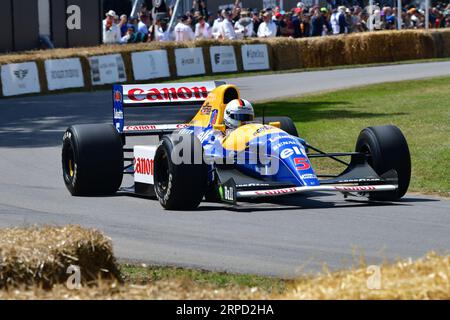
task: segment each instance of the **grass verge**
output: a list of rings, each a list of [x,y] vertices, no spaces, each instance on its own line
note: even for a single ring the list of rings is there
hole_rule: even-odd
[[[398,126],[403,132],[408,142],[412,159],[412,178],[409,192],[434,193],[443,196],[450,196],[450,128],[450,76],[432,79],[379,84],[331,92],[309,95],[300,97],[262,103],[256,105],[256,114],[261,115],[264,106],[266,116],[275,115],[284,115],[292,117],[296,124],[300,135],[313,145],[325,151],[353,151],[359,131],[368,126],[391,124]],[[336,167],[335,162],[331,160],[318,160],[314,159],[313,163],[317,170],[337,173],[344,167]]]

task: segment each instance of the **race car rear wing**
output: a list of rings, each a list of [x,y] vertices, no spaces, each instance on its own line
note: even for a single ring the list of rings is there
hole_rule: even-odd
[[[174,83],[154,84],[137,84],[125,85],[115,84],[112,91],[113,107],[113,123],[118,132],[129,135],[140,134],[138,135],[164,133],[173,131],[183,126],[183,124],[162,125],[152,124],[129,124],[125,125],[125,108],[145,108],[150,109],[156,107],[160,107],[172,105],[182,106],[195,105],[201,106],[211,91],[218,86],[224,84],[224,82],[218,81],[210,81],[208,82]]]

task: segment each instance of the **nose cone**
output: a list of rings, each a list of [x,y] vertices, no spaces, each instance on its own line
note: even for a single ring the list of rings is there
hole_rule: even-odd
[[[298,182],[297,184],[300,186],[318,186],[319,182],[310,162],[303,149],[297,149],[303,154],[294,154],[288,158],[282,159],[282,161],[286,167],[290,169],[291,174],[295,177]]]
[[[273,153],[277,154],[280,161],[280,178],[290,176],[290,180],[299,186],[316,186],[320,184],[306,153],[305,147],[301,144],[299,140],[291,136],[287,136],[280,139],[271,145],[271,149]],[[286,172],[282,173],[284,169]]]

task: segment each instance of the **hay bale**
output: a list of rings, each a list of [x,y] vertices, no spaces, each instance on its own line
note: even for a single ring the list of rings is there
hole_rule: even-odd
[[[100,279],[111,279],[120,281],[120,273],[113,254],[111,240],[95,229],[85,229],[78,226],[70,225],[63,227],[54,227],[48,226],[40,227],[20,228],[0,229],[0,289],[21,286],[39,286],[45,288],[50,288],[56,284],[66,283],[69,276],[66,269],[71,265],[80,266],[82,283],[87,283]]]
[[[345,55],[347,60],[347,64],[356,64],[377,63],[421,59],[433,58],[437,56],[437,50],[431,33],[422,31],[411,31],[384,31],[371,33],[357,34],[351,35],[346,37],[345,50]]]
[[[442,57],[450,57],[450,30],[441,30],[437,31],[439,32],[442,43]]]
[[[300,42],[300,50],[303,63],[303,67],[308,68],[322,67],[342,65],[347,64],[344,50],[345,46],[345,37],[341,36],[334,36],[332,37],[317,37],[301,39]]]
[[[275,38],[265,41],[271,49],[272,57],[271,62],[273,70],[285,70],[302,68],[303,66],[299,41],[289,38]]]

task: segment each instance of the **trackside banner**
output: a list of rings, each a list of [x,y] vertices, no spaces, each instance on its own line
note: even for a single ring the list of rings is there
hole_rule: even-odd
[[[180,49],[175,49],[175,55],[177,74],[179,76],[187,76],[192,75],[205,74],[205,68],[203,56],[202,48],[182,48]]]
[[[143,80],[159,78],[163,78],[170,77],[169,67],[167,55],[167,50],[152,50],[154,51],[133,52],[131,56],[134,78],[136,80]]]
[[[1,73],[2,91],[4,96],[9,96],[32,93],[37,93],[41,91],[38,74],[37,66],[35,62],[22,62],[24,63],[9,64],[1,66]]]
[[[45,69],[47,81],[48,89],[51,90],[57,90],[61,89],[70,88],[84,87],[84,81],[81,63],[79,58],[72,58],[68,59],[51,59],[45,61]]]
[[[269,60],[268,49],[266,44],[255,44],[253,45],[241,45],[241,49],[243,64],[243,69],[247,71],[252,70],[265,70],[270,68],[269,64]]]
[[[225,72],[233,72],[237,71],[237,66],[235,54],[233,46],[211,46],[210,49],[211,66],[214,73]]]
[[[148,103],[161,104],[169,102],[181,102],[179,103],[187,102],[204,101],[210,91],[211,91],[216,87],[213,81],[207,82],[190,83],[144,84],[122,85],[123,99],[123,104],[131,104]],[[114,95],[119,97],[120,92]]]
[[[127,80],[126,75],[124,63],[121,54],[109,54],[111,55],[94,56],[89,58],[90,67],[91,71],[91,80],[93,85],[97,85],[108,84],[112,83],[123,82]]]

